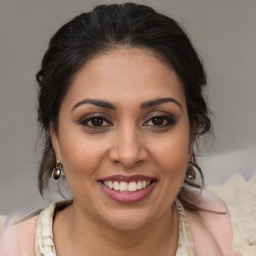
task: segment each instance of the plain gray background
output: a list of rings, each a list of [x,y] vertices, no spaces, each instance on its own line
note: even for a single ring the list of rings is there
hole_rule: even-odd
[[[204,61],[208,76],[208,98],[215,115],[214,121],[216,141],[210,146],[202,147],[201,157],[200,161],[204,171],[207,184],[223,182],[229,178],[234,173],[239,172],[248,180],[256,171],[256,81],[255,75],[256,59],[256,33],[255,29],[256,19],[256,0],[149,0],[136,2],[147,4],[172,17],[181,23],[190,36],[196,48]],[[44,201],[38,193],[36,176],[40,157],[40,147],[36,147],[37,135],[36,110],[36,97],[37,85],[35,81],[35,76],[50,38],[62,24],[82,12],[91,10],[95,5],[102,3],[121,3],[125,1],[51,0],[0,0],[0,164],[0,213],[6,214],[21,208],[47,204],[52,198]]]

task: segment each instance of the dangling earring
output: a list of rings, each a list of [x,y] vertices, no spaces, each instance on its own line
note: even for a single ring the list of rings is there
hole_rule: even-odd
[[[63,167],[61,162],[60,161],[56,161],[56,167],[53,169],[52,174],[52,178],[56,180],[58,180],[61,176],[63,173]]]
[[[194,168],[194,167],[198,169],[197,165],[191,161],[189,161],[186,173],[186,177],[188,181],[197,179],[196,178],[196,172]]]

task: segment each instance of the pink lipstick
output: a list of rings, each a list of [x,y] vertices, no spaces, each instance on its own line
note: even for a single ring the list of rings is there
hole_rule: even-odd
[[[154,188],[157,181],[155,178],[147,176],[139,175],[126,176],[122,175],[116,175],[105,177],[98,181],[103,191],[107,196],[116,201],[122,203],[132,203],[140,201],[147,197],[151,192]]]

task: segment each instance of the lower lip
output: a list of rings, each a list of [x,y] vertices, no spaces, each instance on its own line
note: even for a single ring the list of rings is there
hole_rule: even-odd
[[[152,182],[149,186],[143,189],[138,190],[134,192],[128,192],[126,193],[114,190],[107,187],[103,184],[100,181],[99,183],[100,185],[103,190],[107,196],[116,201],[122,203],[132,203],[140,201],[147,197],[150,194],[154,187],[156,183],[157,182]]]

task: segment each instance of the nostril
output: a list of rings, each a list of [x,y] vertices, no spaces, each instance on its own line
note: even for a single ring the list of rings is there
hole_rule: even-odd
[[[126,168],[131,168],[138,165],[146,160],[148,156],[147,152],[137,136],[129,134],[132,132],[128,131],[127,130],[121,138],[117,137],[115,143],[116,143],[109,151],[109,155],[108,153],[109,158],[113,163],[122,165]]]

